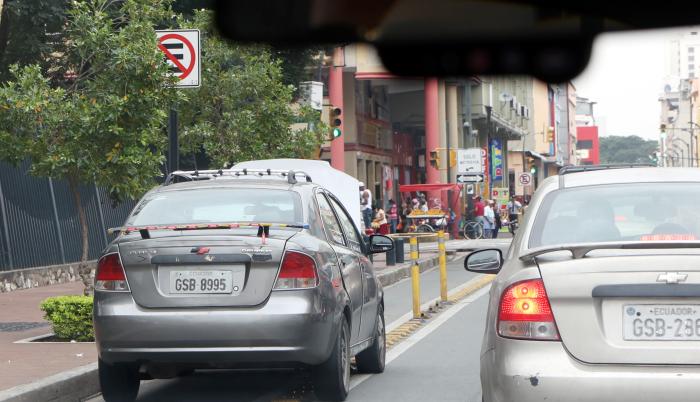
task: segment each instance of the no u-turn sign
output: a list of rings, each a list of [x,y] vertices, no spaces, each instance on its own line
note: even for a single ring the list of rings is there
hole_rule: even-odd
[[[158,38],[158,47],[163,53],[170,67],[170,70],[173,75],[179,78],[178,87],[199,87],[201,74],[200,39],[200,30],[157,30],[156,34]]]

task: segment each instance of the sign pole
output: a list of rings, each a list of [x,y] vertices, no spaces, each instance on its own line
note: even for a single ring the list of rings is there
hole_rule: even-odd
[[[178,114],[176,109],[172,107],[169,112],[168,129],[169,146],[168,159],[168,168],[169,174],[179,169],[179,154],[178,131]]]
[[[173,87],[178,88],[199,88],[201,81],[201,54],[200,31],[195,29],[187,29],[183,30],[156,30],[156,35],[158,39],[158,47],[162,52],[169,66],[171,76],[179,78]],[[168,125],[168,152],[166,166],[169,174],[179,169],[178,117],[177,109],[172,105],[169,112]]]

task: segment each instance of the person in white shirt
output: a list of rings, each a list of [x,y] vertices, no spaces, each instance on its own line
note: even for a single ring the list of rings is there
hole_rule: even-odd
[[[370,228],[372,220],[373,215],[372,202],[372,196],[370,190],[366,188],[364,183],[360,181],[359,185],[360,189],[360,206],[362,214],[363,221],[366,228]]]
[[[517,221],[518,217],[518,215],[523,205],[514,198],[512,196],[510,200],[507,204],[508,218],[509,222],[513,222]]]
[[[493,203],[488,199],[484,208],[484,238],[490,239],[493,235],[493,231],[495,228],[495,213],[493,207],[492,208]]]

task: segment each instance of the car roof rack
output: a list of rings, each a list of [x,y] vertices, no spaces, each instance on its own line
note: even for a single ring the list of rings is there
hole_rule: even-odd
[[[289,184],[298,184],[297,176],[304,176],[306,182],[312,182],[310,175],[303,171],[287,170],[259,169],[250,169],[244,168],[242,169],[229,169],[207,170],[181,171],[174,171],[168,175],[163,185],[165,186],[176,183],[186,181],[211,180],[223,177],[240,177],[257,176],[263,178],[271,178],[276,177],[285,178]]]
[[[637,164],[611,164],[589,165],[575,165],[565,166],[560,169],[558,175],[563,175],[582,172],[613,169],[634,168],[657,167],[657,165],[649,163],[639,163]]]

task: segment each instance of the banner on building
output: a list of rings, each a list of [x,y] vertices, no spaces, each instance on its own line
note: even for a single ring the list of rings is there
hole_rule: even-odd
[[[503,157],[502,144],[499,139],[490,139],[490,157],[491,161],[490,165],[491,169],[491,177],[493,181],[503,181]]]
[[[483,185],[481,190],[482,198],[488,199],[490,195],[489,191],[491,176],[489,173],[490,169],[489,167],[490,165],[488,156],[488,147],[481,147],[482,161],[482,170],[484,177]]]

